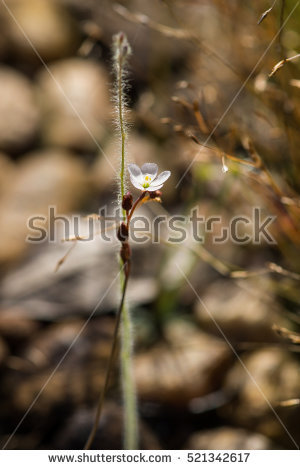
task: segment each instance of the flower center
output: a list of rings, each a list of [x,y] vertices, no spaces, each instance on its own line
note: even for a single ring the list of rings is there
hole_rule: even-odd
[[[143,186],[146,190],[150,185],[151,181],[152,178],[150,176],[146,175],[144,178],[144,182]]]

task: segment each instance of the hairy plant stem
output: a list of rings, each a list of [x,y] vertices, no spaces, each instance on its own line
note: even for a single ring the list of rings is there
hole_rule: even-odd
[[[123,400],[124,412],[124,449],[129,450],[134,450],[138,448],[138,428],[137,403],[133,371],[133,362],[132,358],[133,346],[132,329],[130,313],[123,301],[121,316],[122,337],[120,358],[121,363]],[[137,199],[133,205],[131,211],[126,211],[127,225],[128,233],[129,231],[131,217],[136,209],[146,196],[146,190]],[[124,270],[123,276],[128,279],[130,274],[130,263],[127,269]]]
[[[132,340],[132,330],[130,313],[125,304],[123,304],[122,313],[122,331],[121,354],[121,363],[122,381],[123,395],[124,417],[124,449],[129,450],[138,449],[137,404],[134,379],[133,375],[132,352],[133,347]]]
[[[116,315],[116,319],[111,349],[106,370],[105,382],[100,394],[97,407],[96,414],[94,422],[93,427],[88,438],[84,447],[84,451],[90,449],[96,435],[100,420],[104,401],[106,393],[108,388],[110,377],[114,362],[118,341],[118,337],[119,329],[125,298],[129,275],[129,261],[128,262],[128,266],[124,265],[122,269],[123,277],[122,295],[119,307]],[[125,271],[128,272],[128,274],[125,274]]]
[[[119,33],[114,38],[114,52],[116,76],[117,104],[119,127],[121,138],[120,186],[120,201],[123,217],[123,223],[126,227],[127,232],[126,237],[120,235],[119,239],[121,242],[120,259],[121,267],[121,300],[117,314],[111,350],[105,379],[105,383],[99,398],[95,421],[91,432],[86,444],[85,449],[89,449],[95,437],[99,423],[106,392],[108,388],[110,374],[113,366],[117,344],[119,329],[121,325],[121,340],[120,357],[121,369],[121,378],[123,398],[124,416],[124,445],[125,449],[136,449],[138,444],[137,415],[137,408],[135,387],[132,369],[132,354],[133,346],[131,320],[129,312],[125,305],[125,299],[127,286],[130,273],[130,265],[131,261],[130,248],[128,241],[129,224],[132,215],[142,198],[140,196],[130,211],[124,209],[123,202],[125,191],[126,124],[124,112],[125,107],[124,88],[124,68],[126,64],[126,59],[130,54],[131,50],[126,37],[123,33]]]
[[[124,414],[124,445],[125,449],[137,449],[137,408],[135,387],[132,369],[132,355],[133,345],[131,321],[130,314],[125,305],[125,294],[123,289],[123,298],[122,307],[120,312],[122,333],[121,338],[121,349],[120,354],[122,387]],[[117,78],[118,112],[119,126],[121,138],[121,156],[120,175],[121,207],[123,215],[123,221],[125,222],[127,217],[127,229],[129,229],[130,216],[122,206],[122,202],[125,194],[125,163],[126,151],[125,147],[126,141],[126,124],[124,114],[124,61],[127,57],[130,49],[127,40],[122,33],[117,36],[117,42],[119,49],[117,65]],[[127,240],[122,246],[120,255],[123,262],[130,263],[130,250]],[[120,286],[127,285],[130,270],[128,265],[128,269],[125,268],[123,274],[124,279]],[[131,213],[132,213],[137,206],[133,206]],[[125,248],[127,243],[127,250]]]
[[[126,138],[125,125],[123,113],[124,109],[123,102],[123,86],[122,79],[123,71],[122,73],[123,67],[123,60],[120,55],[118,66],[117,80],[118,86],[118,108],[119,122],[121,138],[121,155],[120,178],[121,202],[123,198],[125,193],[125,142]],[[123,217],[124,221],[126,216],[126,212],[122,209]]]

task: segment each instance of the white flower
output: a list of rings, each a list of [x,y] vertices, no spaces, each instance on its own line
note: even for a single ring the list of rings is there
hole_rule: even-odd
[[[161,188],[166,180],[170,177],[171,173],[170,171],[165,171],[161,173],[157,176],[158,168],[157,164],[153,163],[146,163],[140,168],[135,164],[128,164],[128,170],[130,175],[131,183],[137,188],[143,191],[148,190],[146,191],[152,192],[157,190]]]

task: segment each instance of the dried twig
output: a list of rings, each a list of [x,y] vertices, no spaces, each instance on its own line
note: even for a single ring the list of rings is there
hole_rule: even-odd
[[[300,404],[300,399],[298,398],[293,398],[295,399],[290,399],[278,402],[278,406],[282,407],[286,407],[299,406]]]
[[[59,260],[56,265],[54,272],[56,273],[64,263],[68,257],[75,247],[78,239],[73,239],[73,244],[68,250],[65,255],[61,258]]]
[[[300,54],[297,54],[293,56],[285,59],[283,59],[276,64],[272,69],[271,74],[270,72],[269,77],[271,77],[275,75],[275,73],[287,63],[299,58],[300,58]]]
[[[285,328],[281,327],[277,325],[273,325],[273,330],[282,338],[290,343],[295,344],[300,344],[300,334],[298,334]]]
[[[271,12],[275,5],[277,1],[278,0],[274,0],[274,1],[271,7],[265,11],[263,12],[258,21],[257,23],[259,26],[268,15]]]

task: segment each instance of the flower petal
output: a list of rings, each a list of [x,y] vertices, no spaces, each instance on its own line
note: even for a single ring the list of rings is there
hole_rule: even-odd
[[[137,166],[139,165],[133,164],[128,164],[128,170],[131,176],[137,178],[142,174],[141,169]]]
[[[156,163],[146,163],[142,165],[141,170],[142,174],[144,175],[148,175],[155,179],[156,176],[158,171],[158,167]]]
[[[170,177],[171,173],[170,171],[165,171],[161,173],[160,173],[158,177],[152,182],[151,187],[152,187],[163,184],[166,180]]]
[[[150,185],[149,188],[147,188],[148,193],[149,192],[153,192],[163,187],[163,184],[159,184],[161,185],[155,186]]]
[[[142,190],[144,191],[145,189],[139,181],[139,179],[135,177],[130,174],[130,178],[132,185],[138,189]]]

